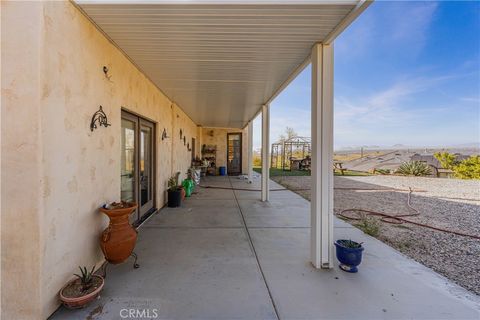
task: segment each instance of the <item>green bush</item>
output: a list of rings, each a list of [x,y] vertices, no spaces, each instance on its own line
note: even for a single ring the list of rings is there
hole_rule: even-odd
[[[434,157],[438,160],[442,167],[442,168],[447,169],[453,170],[455,166],[456,166],[460,163],[459,162],[456,155],[446,152],[438,152],[434,154]]]
[[[404,175],[417,176],[426,176],[431,174],[432,172],[429,166],[426,164],[422,162],[418,161],[413,161],[409,162],[405,162],[397,169],[396,173]]]
[[[455,174],[455,176],[461,179],[480,179],[480,156],[478,155],[474,155],[462,161],[457,165],[453,168],[453,170]]]

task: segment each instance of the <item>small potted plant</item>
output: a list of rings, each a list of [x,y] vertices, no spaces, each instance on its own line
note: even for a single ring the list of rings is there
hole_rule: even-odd
[[[94,265],[89,272],[86,267],[79,267],[81,274],[74,274],[77,278],[71,281],[64,287],[60,290],[60,299],[65,306],[73,309],[82,308],[95,299],[100,293],[104,285],[104,278],[93,273],[95,268]]]
[[[182,194],[182,190],[178,184],[178,180],[180,172],[177,172],[176,174],[171,177],[168,181],[168,207],[179,207],[181,204]]]
[[[344,271],[354,273],[358,272],[357,266],[361,263],[362,257],[362,253],[364,249],[362,243],[358,243],[354,241],[350,240],[346,240],[342,239],[335,242],[336,252],[336,256],[340,263],[339,267]]]

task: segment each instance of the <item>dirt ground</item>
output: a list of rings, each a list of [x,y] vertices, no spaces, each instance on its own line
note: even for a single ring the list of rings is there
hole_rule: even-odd
[[[401,214],[416,213],[407,206],[408,191],[391,190],[392,188],[407,190],[411,187],[414,191],[411,195],[411,206],[419,211],[420,215],[407,218],[413,221],[423,223],[442,228],[480,236],[480,180],[441,179],[435,178],[388,176],[369,176],[365,177],[334,177],[334,197],[335,215],[348,208],[362,209],[393,214]],[[375,237],[388,244],[406,255],[427,266],[474,293],[480,295],[480,240],[433,230],[409,224],[394,225],[378,221],[378,218],[371,218],[375,220],[369,224],[379,225],[379,231]],[[271,177],[277,182],[294,191],[298,189],[310,189],[310,176],[290,177]],[[309,201],[310,191],[295,191]],[[355,225],[355,221],[349,222]]]

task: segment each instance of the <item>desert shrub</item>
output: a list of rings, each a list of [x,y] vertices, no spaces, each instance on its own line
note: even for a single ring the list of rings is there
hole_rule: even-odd
[[[456,166],[460,163],[459,162],[456,155],[446,152],[438,152],[434,154],[434,157],[438,160],[442,167],[443,168],[453,170],[455,166]]]
[[[253,166],[258,167],[262,166],[261,165],[261,157],[257,155],[254,155],[253,158]]]
[[[374,173],[377,174],[384,175],[388,175],[390,174],[390,170],[388,169],[374,169]]]
[[[474,155],[462,161],[457,165],[453,168],[456,177],[463,179],[480,179],[480,156],[478,155]]]
[[[360,222],[355,225],[365,233],[371,236],[376,237],[379,235],[380,231],[380,224],[378,220],[373,217],[368,217],[363,218]]]
[[[409,162],[405,162],[397,169],[396,173],[404,175],[417,176],[426,176],[431,174],[432,172],[429,166],[426,164],[422,162],[418,161],[413,161]]]

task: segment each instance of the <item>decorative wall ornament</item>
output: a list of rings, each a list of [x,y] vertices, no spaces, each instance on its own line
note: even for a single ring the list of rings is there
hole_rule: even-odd
[[[184,145],[186,145],[186,138],[184,135],[183,138]]]
[[[189,143],[187,143],[187,149],[188,151],[192,151],[192,149],[190,147]]]
[[[111,75],[108,74],[109,70],[107,66],[103,66],[103,71],[105,75],[105,76],[110,82],[111,78]]]
[[[183,132],[181,128],[180,131],[180,139],[182,139]]]
[[[162,133],[162,137],[161,135],[162,142],[164,139],[170,138],[167,136],[167,132],[165,127]]]
[[[103,110],[101,105],[100,104],[99,110],[94,113],[91,120],[90,128],[93,133],[94,129],[97,129],[97,121],[99,126],[103,126],[102,125],[106,127],[110,126],[111,124],[108,123],[108,120],[106,115]]]

